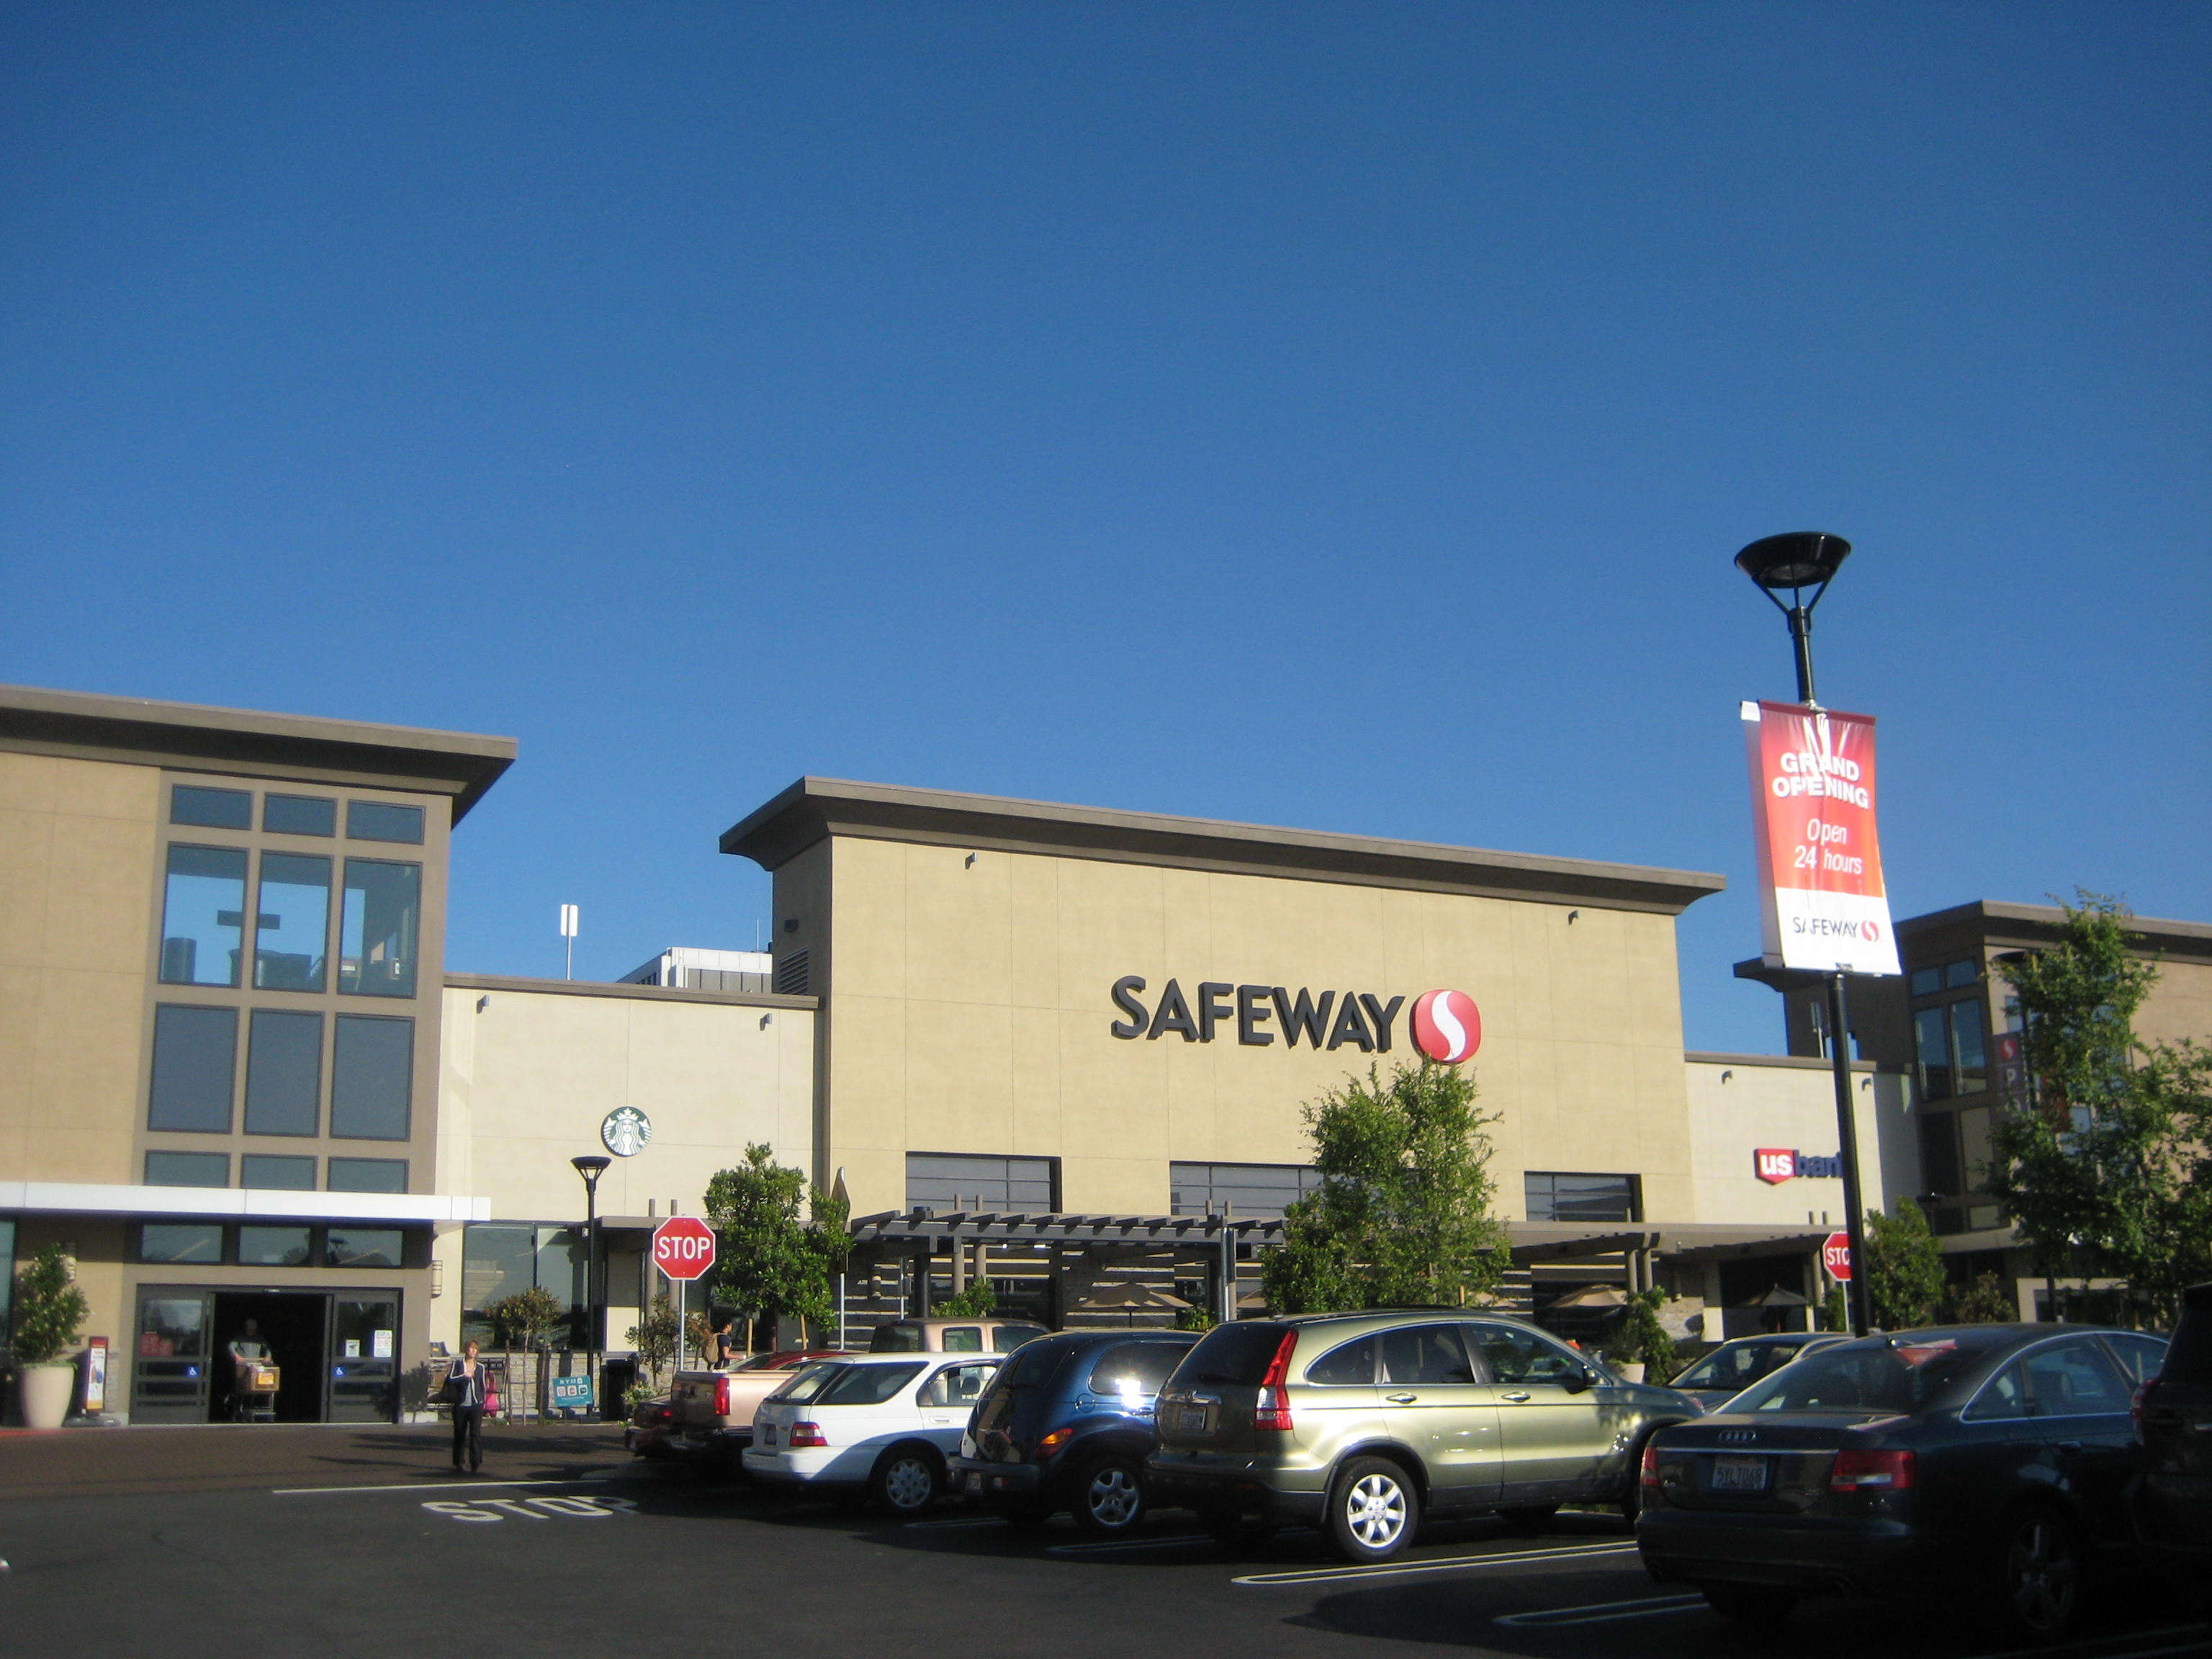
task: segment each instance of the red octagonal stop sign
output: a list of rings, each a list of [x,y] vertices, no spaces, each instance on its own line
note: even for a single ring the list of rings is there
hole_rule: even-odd
[[[1838,1280],[1850,1280],[1853,1275],[1849,1236],[1845,1232],[1839,1231],[1830,1234],[1824,1242],[1822,1257],[1824,1265],[1831,1276]]]
[[[715,1252],[715,1235],[707,1224],[696,1218],[678,1216],[662,1222],[653,1232],[651,1254],[656,1267],[672,1279],[689,1282],[704,1275],[713,1266]]]

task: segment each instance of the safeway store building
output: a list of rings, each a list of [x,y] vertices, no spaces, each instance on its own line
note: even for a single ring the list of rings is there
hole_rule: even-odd
[[[1299,1108],[1356,1071],[1466,1048],[1495,1125],[1493,1170],[1517,1258],[1508,1299],[1571,1331],[1600,1317],[1589,1287],[1665,1284],[1709,1339],[1774,1319],[1773,1300],[1818,1296],[1818,1243],[1842,1217],[1829,1071],[1817,1057],[1684,1054],[1673,918],[1722,883],[1710,875],[805,779],[739,821],[721,846],[774,872],[775,942],[766,959],[670,951],[617,985],[461,974],[444,963],[448,838],[514,757],[507,739],[20,689],[0,690],[0,1238],[11,1263],[50,1242],[66,1246],[112,1355],[106,1410],[143,1422],[229,1415],[227,1350],[251,1319],[283,1364],[280,1420],[394,1417],[418,1399],[423,1363],[484,1327],[489,1303],[533,1284],[552,1291],[580,1346],[590,1304],[617,1351],[653,1286],[642,1249],[657,1219],[699,1209],[707,1180],[756,1141],[852,1199],[855,1251],[843,1298],[855,1328],[987,1275],[1006,1302],[1066,1325],[1160,1318],[1169,1298],[1249,1309],[1283,1205],[1311,1183]],[[1924,1191],[1912,1061],[1855,1072],[1868,1201]],[[574,1155],[604,1152],[598,1254],[586,1250]]]

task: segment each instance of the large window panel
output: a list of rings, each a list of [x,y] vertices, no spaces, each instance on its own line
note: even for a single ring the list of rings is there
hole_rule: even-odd
[[[420,806],[350,799],[348,804],[347,827],[349,838],[419,845],[423,841],[424,812]]]
[[[1984,1012],[1979,1001],[1966,1001],[1949,1005],[1955,1063],[1954,1086],[1956,1094],[1964,1095],[1982,1091],[1988,1086]]]
[[[1638,1177],[1630,1174],[1559,1172],[1528,1172],[1523,1178],[1526,1216],[1528,1220],[1577,1223],[1636,1221],[1641,1218]]]
[[[179,785],[173,788],[170,820],[173,823],[242,830],[250,829],[252,819],[252,794],[247,791]]]
[[[239,1228],[237,1262],[240,1266],[307,1267],[312,1262],[312,1229],[302,1225],[246,1225]]]
[[[328,1162],[327,1190],[359,1193],[403,1194],[408,1190],[408,1164],[406,1160],[332,1157]]]
[[[148,1123],[150,1129],[223,1133],[231,1130],[238,1020],[236,1010],[162,1004],[156,1011]]]
[[[1922,1112],[1918,1116],[1922,1162],[1922,1185],[1930,1195],[1954,1197],[1964,1192],[1957,1115],[1948,1112]]]
[[[1948,1037],[1948,1025],[1943,1007],[1922,1009],[1914,1015],[1917,1050],[1923,1100],[1932,1102],[1949,1099],[1954,1092]]]
[[[1050,1158],[909,1153],[907,1158],[907,1204],[947,1214],[961,1207],[1036,1213],[1051,1212],[1055,1206],[1054,1160]]]
[[[415,994],[418,947],[421,868],[419,865],[356,859],[345,860],[338,989],[345,994],[410,997]]]
[[[257,988],[319,993],[325,986],[331,862],[327,856],[273,853],[261,854],[254,959],[254,984]]]
[[[399,1268],[403,1264],[403,1235],[399,1229],[384,1229],[333,1224],[327,1230],[325,1265],[332,1267],[368,1267]]]
[[[255,1154],[243,1154],[240,1158],[240,1185],[245,1188],[268,1190],[314,1190],[316,1160],[313,1156]]]
[[[341,1014],[337,1018],[332,1070],[331,1132],[335,1138],[405,1140],[410,1133],[414,1023],[411,1019]]]
[[[1310,1166],[1175,1162],[1170,1164],[1170,1210],[1176,1215],[1204,1215],[1211,1209],[1248,1218],[1283,1215],[1287,1206],[1320,1188],[1321,1173]]]
[[[149,1151],[145,1156],[145,1181],[147,1185],[222,1188],[229,1184],[229,1158],[227,1153],[164,1151]]]
[[[223,1228],[217,1223],[147,1223],[140,1230],[139,1261],[163,1265],[219,1265],[223,1260]]]
[[[239,983],[243,938],[246,856],[243,849],[176,845],[168,847],[160,969],[160,979],[166,983],[233,987]]]
[[[245,1132],[253,1134],[311,1136],[319,1132],[323,1017],[319,1013],[257,1009],[251,1012],[245,1115]]]
[[[331,799],[270,793],[264,797],[263,826],[265,832],[331,837],[336,834],[336,801]]]

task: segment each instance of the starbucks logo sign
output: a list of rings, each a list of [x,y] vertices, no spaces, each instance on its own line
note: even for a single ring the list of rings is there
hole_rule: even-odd
[[[642,1151],[651,1139],[652,1127],[649,1119],[641,1109],[626,1104],[609,1113],[603,1121],[600,1132],[603,1142],[609,1151],[618,1157],[629,1158]]]

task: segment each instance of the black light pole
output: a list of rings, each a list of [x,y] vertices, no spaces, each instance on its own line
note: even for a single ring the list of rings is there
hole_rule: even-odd
[[[592,1383],[594,1405],[599,1405],[597,1389],[599,1379],[598,1310],[597,1306],[599,1238],[596,1212],[596,1188],[598,1181],[613,1160],[603,1155],[580,1155],[572,1158],[572,1164],[585,1182],[587,1194],[586,1264],[587,1375]]]
[[[1799,702],[1817,708],[1811,643],[1812,612],[1851,549],[1839,536],[1806,532],[1771,536],[1745,546],[1734,562],[1786,616],[1793,644]],[[1850,1073],[1844,972],[1839,969],[1826,974],[1827,1020],[1841,1154],[1851,1273],[1845,1292],[1854,1334],[1865,1335],[1869,1328],[1864,1226]],[[1791,601],[1785,605],[1778,594],[1786,587]],[[1814,588],[1809,600],[1803,596],[1806,587]]]

